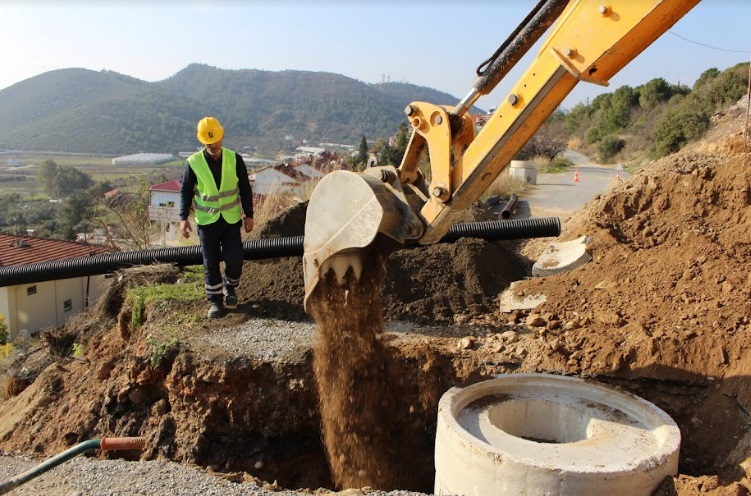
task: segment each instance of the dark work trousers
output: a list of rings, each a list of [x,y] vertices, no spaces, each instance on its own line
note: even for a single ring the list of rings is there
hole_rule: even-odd
[[[202,252],[204,267],[204,276],[207,299],[213,302],[222,303],[224,290],[233,290],[239,283],[243,265],[244,255],[241,236],[241,229],[242,221],[235,224],[228,224],[221,215],[218,221],[211,224],[197,226]],[[223,278],[220,267],[222,259],[225,263],[225,273]]]

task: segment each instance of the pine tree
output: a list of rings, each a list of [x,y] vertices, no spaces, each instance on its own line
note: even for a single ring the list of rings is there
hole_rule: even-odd
[[[356,161],[357,170],[365,170],[368,160],[368,145],[365,137],[363,134],[359,147],[359,151],[357,156]]]

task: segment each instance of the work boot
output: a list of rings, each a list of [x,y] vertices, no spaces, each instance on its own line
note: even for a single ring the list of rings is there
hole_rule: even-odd
[[[220,318],[224,315],[224,308],[221,302],[211,302],[210,308],[207,315],[209,319]]]
[[[225,289],[225,296],[224,301],[225,305],[230,306],[236,306],[238,302],[234,287],[229,287]]]

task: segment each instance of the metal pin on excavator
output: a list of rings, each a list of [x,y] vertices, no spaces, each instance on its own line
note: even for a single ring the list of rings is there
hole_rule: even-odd
[[[373,167],[362,173],[336,171],[324,177],[313,192],[308,207],[305,228],[303,266],[305,281],[305,306],[322,276],[332,269],[340,281],[351,268],[359,279],[365,254],[370,250],[380,250],[385,254],[405,243],[431,244],[439,241],[457,219],[486,189],[578,83],[584,81],[606,86],[612,77],[695,6],[700,0],[541,0],[493,55],[479,67],[472,91],[453,108],[415,101],[404,109],[413,131],[400,167]],[[481,96],[490,93],[522,57],[552,25],[551,31],[534,60],[478,134],[467,111]],[[429,183],[417,167],[427,148],[432,178]]]

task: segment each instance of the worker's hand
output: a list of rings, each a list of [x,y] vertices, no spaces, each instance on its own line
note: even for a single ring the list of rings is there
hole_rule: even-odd
[[[180,223],[180,229],[184,238],[189,238],[191,231],[192,233],[192,228],[189,221],[187,220],[181,220]]]
[[[243,220],[244,229],[246,233],[250,233],[253,230],[254,226],[254,220],[253,218],[245,217]]]

